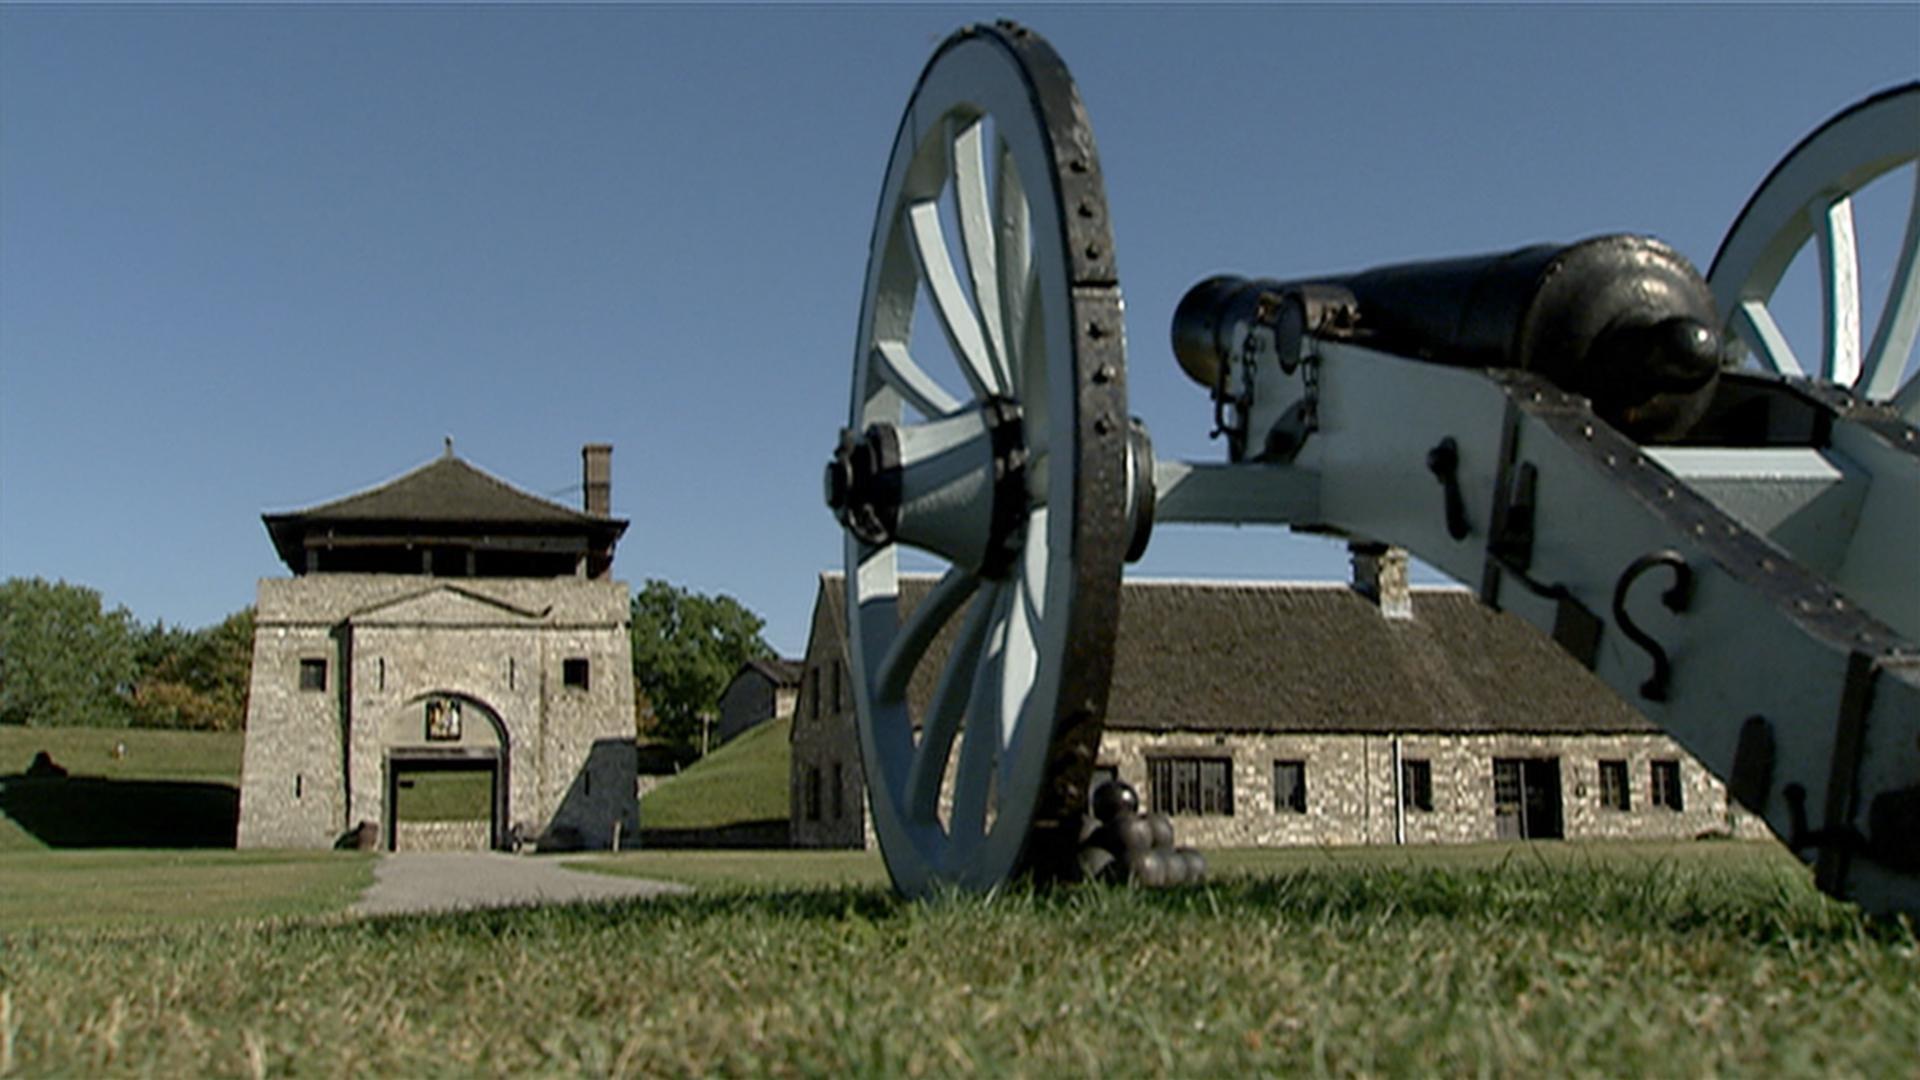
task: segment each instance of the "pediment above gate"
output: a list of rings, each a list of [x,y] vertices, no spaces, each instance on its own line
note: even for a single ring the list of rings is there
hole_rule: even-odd
[[[468,587],[447,584],[433,587],[378,603],[349,614],[347,621],[358,626],[398,625],[423,626],[525,625],[544,622],[551,608],[534,610],[517,606]]]

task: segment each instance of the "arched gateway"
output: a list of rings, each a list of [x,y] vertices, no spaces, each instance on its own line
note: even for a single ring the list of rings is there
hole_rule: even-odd
[[[264,516],[277,549],[295,576],[260,582],[239,825],[241,847],[320,847],[368,824],[386,848],[507,847],[518,837],[567,846],[607,847],[637,827],[628,587],[610,576],[614,545],[627,523],[608,515],[609,447],[589,445],[584,452],[586,509],[577,510],[526,494],[448,454],[383,485],[304,511]]]

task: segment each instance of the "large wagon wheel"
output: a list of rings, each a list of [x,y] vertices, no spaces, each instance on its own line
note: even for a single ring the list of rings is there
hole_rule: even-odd
[[[1815,377],[1846,385],[1867,399],[1889,401],[1910,422],[1920,422],[1920,376],[1902,381],[1920,323],[1920,167],[1915,167],[1914,192],[1892,278],[1877,326],[1863,348],[1858,256],[1852,208],[1853,196],[1877,178],[1920,159],[1920,83],[1911,83],[1868,97],[1829,119],[1781,160],[1747,204],[1722,243],[1709,273],[1709,283],[1727,328],[1743,342],[1761,367],[1783,374]],[[1794,257],[1810,241],[1818,244],[1823,299],[1822,344],[1817,366],[1810,368],[1799,359],[1767,307]]]
[[[987,889],[1021,872],[1068,874],[1106,702],[1122,565],[1127,546],[1128,442],[1122,315],[1101,173],[1087,116],[1064,65],[1042,38],[1009,23],[963,29],[942,44],[920,77],[896,135],[874,228],[853,368],[850,422],[828,472],[828,500],[844,524],[850,670],[874,826],[896,889],[911,896],[944,886]],[[899,546],[931,554],[947,568],[930,593],[908,612],[900,601]],[[928,658],[945,656],[924,708],[908,701],[912,673]]]

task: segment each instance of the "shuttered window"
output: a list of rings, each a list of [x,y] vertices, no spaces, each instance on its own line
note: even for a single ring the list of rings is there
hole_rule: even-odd
[[[1680,778],[1680,768],[1678,760],[1651,761],[1651,800],[1653,805],[1678,812],[1684,810],[1684,801]]]
[[[1222,757],[1160,757],[1147,760],[1152,809],[1170,815],[1184,814],[1229,816],[1233,814],[1233,780],[1231,759]]]
[[[1627,811],[1631,809],[1628,766],[1625,760],[1603,760],[1598,762],[1600,799],[1601,807],[1619,811]]]
[[[1303,761],[1276,761],[1274,767],[1274,808],[1276,812],[1304,813],[1307,808],[1306,782]]]

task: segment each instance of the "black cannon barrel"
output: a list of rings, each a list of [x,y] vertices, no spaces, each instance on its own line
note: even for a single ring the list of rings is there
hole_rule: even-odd
[[[1537,372],[1567,390],[1588,397],[1599,416],[1641,442],[1673,439],[1685,433],[1705,410],[1717,380],[1721,354],[1711,293],[1693,265],[1669,246],[1652,238],[1615,234],[1568,245],[1539,245],[1499,254],[1389,266],[1349,275],[1289,282],[1231,277],[1213,277],[1190,289],[1175,313],[1172,337],[1177,358],[1192,377],[1211,388],[1237,343],[1229,340],[1238,327],[1276,311],[1287,294],[1321,297],[1345,293],[1352,305],[1326,333],[1399,355],[1456,366],[1517,368]]]

